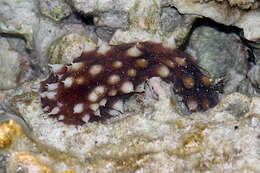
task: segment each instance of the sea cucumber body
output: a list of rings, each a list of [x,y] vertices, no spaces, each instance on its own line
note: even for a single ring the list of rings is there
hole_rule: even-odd
[[[177,49],[173,49],[166,47],[161,43],[145,42],[132,43],[117,45],[104,45],[83,53],[80,57],[76,58],[71,64],[63,65],[53,65],[53,71],[47,79],[41,83],[41,102],[43,111],[51,117],[54,117],[66,124],[82,125],[87,122],[102,121],[106,120],[111,117],[111,110],[122,111],[122,100],[127,99],[131,94],[135,92],[136,88],[147,79],[157,76],[162,78],[164,81],[173,83],[174,88],[174,92],[182,96],[183,101],[190,111],[203,111],[216,105],[218,100],[218,96],[217,92],[213,90],[209,78],[201,72],[193,57],[186,53]]]

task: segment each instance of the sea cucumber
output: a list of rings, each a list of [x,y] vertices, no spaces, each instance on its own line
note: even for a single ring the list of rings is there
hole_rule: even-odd
[[[185,104],[191,112],[198,111],[204,111],[216,105],[218,101],[218,93],[213,89],[209,77],[203,74],[192,56],[182,51],[164,46],[162,43],[146,42],[136,42],[127,44],[113,45],[107,45],[105,44],[83,53],[70,64],[56,64],[52,65],[52,72],[47,79],[41,82],[40,94],[41,96],[41,105],[44,113],[51,117],[70,125],[81,125],[87,122],[104,121],[113,116],[111,110],[123,111],[123,100],[127,98],[136,91],[137,86],[141,84],[148,79],[156,76],[160,77],[166,82],[172,83],[174,88],[174,92],[182,97]]]

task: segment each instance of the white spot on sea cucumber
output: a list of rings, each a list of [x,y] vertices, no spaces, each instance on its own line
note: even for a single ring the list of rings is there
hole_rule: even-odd
[[[61,80],[63,76],[63,74],[59,74],[61,75],[56,75],[58,76],[58,80]]]
[[[123,101],[121,100],[119,100],[115,102],[112,106],[112,108],[118,111],[123,112]]]
[[[43,108],[44,113],[45,112],[49,110],[49,106],[47,106]]]
[[[58,104],[58,107],[62,107],[64,105],[62,103],[58,102],[57,106]]]
[[[103,94],[104,94],[105,90],[105,87],[103,86],[97,86],[94,90],[95,93],[99,96]]]
[[[128,56],[136,57],[141,55],[142,53],[136,46],[136,45],[132,47],[127,50],[126,53]]]
[[[188,105],[189,110],[193,111],[197,110],[198,106],[198,104],[196,100],[192,98],[188,98],[187,103],[187,107]]]
[[[105,106],[105,105],[107,101],[107,99],[103,98],[105,99],[102,99],[99,103],[100,106]]]
[[[99,107],[99,105],[95,103],[96,104],[92,104],[88,107],[92,110],[95,111],[97,111]]]
[[[68,88],[72,86],[73,82],[73,78],[72,77],[68,77],[63,81],[61,82],[63,82],[65,87]]]
[[[50,115],[57,114],[60,110],[60,108],[58,107],[54,107],[56,108],[53,108],[51,112],[48,113],[48,115]]]
[[[112,47],[106,44],[103,44],[98,48],[97,53],[105,55],[103,54],[106,54],[111,48]]]
[[[147,66],[148,64],[147,60],[143,58],[141,59],[137,59],[136,61],[136,65],[143,68]]]
[[[89,101],[93,102],[97,101],[98,97],[98,96],[95,92],[91,92],[88,96]]]
[[[53,72],[56,73],[62,72],[60,71],[66,66],[62,64],[50,64],[49,66],[51,67]]]
[[[92,65],[89,70],[89,72],[91,75],[95,75],[99,74],[102,70],[103,69],[102,65],[98,64],[94,64],[96,65]]]
[[[176,67],[175,66],[174,62],[173,62],[170,60],[166,60],[164,63],[168,66],[172,68]]]
[[[78,77],[75,79],[75,80],[77,84],[81,85],[85,82],[85,78],[82,76]]]
[[[40,96],[43,98],[45,98],[46,97],[48,92],[46,91],[41,93],[40,92]]]
[[[202,83],[206,86],[209,86],[211,82],[211,80],[209,79],[210,78],[204,75],[201,77],[201,79]]]
[[[58,83],[54,83],[50,84],[47,84],[48,90],[54,90],[58,88]]]
[[[80,62],[76,62],[78,63],[72,63],[71,68],[73,71],[78,71],[82,68],[84,67],[84,63]]]
[[[100,110],[101,109],[96,109],[98,110],[94,112],[94,115],[97,116],[101,117]]]
[[[182,66],[186,66],[187,65],[186,58],[179,57],[175,57],[174,60],[178,65]]]
[[[97,47],[93,44],[87,42],[85,45],[85,49],[84,49],[86,52],[95,50],[96,48]]]
[[[73,112],[74,111],[73,113],[80,113],[83,112],[83,105],[81,102],[80,104],[76,104],[73,108]]]
[[[114,68],[121,68],[123,65],[124,64],[120,61],[116,61],[112,64]]]
[[[63,120],[64,119],[64,115],[59,115],[58,120]]]
[[[168,67],[165,66],[165,65],[161,65],[163,66],[160,66],[157,70],[158,75],[161,77],[165,78],[169,76],[170,72],[168,68]]]
[[[109,96],[115,96],[117,94],[117,90],[115,89],[111,89],[108,93]]]
[[[117,84],[120,80],[120,77],[117,75],[113,74],[109,76],[108,79],[108,83],[109,85],[113,85]]]
[[[127,75],[131,77],[137,76],[136,75],[136,70],[134,69],[130,69],[127,71]]]
[[[54,92],[47,92],[46,96],[47,96],[48,99],[54,99],[56,94],[58,93]]]
[[[190,89],[194,87],[195,83],[194,79],[190,76],[186,76],[182,78],[183,83],[184,87]]]
[[[85,114],[82,118],[82,119],[84,122],[88,122],[90,118],[89,114]]]
[[[125,81],[121,86],[121,88],[120,88],[123,93],[129,93],[133,92],[133,90],[134,86],[133,86],[132,82],[128,81]]]
[[[201,104],[203,109],[208,109],[210,106],[210,100],[204,97],[203,99],[202,97],[202,103]]]

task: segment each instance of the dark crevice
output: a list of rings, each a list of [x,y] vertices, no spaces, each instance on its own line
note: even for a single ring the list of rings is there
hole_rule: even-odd
[[[242,30],[242,29],[239,28],[235,26],[229,26],[215,22],[215,21],[209,18],[197,18],[194,24],[192,29],[195,29],[196,27],[203,26],[208,26],[213,28],[219,31],[220,32],[230,33],[234,33],[238,35],[239,35]]]
[[[18,34],[12,33],[2,33],[1,29],[0,31],[0,37],[2,37],[8,39],[8,38],[15,39],[22,39],[25,43],[26,45],[26,40],[22,35],[17,33]]]
[[[76,13],[74,12],[75,15],[78,20],[83,21],[81,22],[87,25],[94,25],[94,19],[93,21],[94,17],[93,15],[85,15],[80,13]]]
[[[62,20],[63,23],[76,24],[82,24],[82,23],[86,25],[94,25],[94,16],[92,15],[86,15],[78,12],[74,10],[72,14],[71,15],[67,17]]]
[[[248,61],[253,64],[255,65],[256,63],[256,59],[252,49],[247,49],[247,56],[248,54],[247,58],[248,56]]]

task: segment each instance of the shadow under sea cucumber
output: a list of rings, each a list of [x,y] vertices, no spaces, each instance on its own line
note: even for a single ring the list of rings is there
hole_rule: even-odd
[[[147,42],[136,42],[127,44],[113,45],[108,45],[104,44],[99,47],[93,48],[85,52],[79,57],[74,59],[73,63],[64,65],[60,64],[52,65],[52,72],[46,80],[41,82],[41,86],[40,90],[41,96],[41,103],[43,111],[51,117],[56,118],[66,124],[81,125],[87,122],[104,121],[113,116],[110,110],[116,110],[122,113],[123,105],[123,100],[128,98],[132,94],[136,92],[136,88],[146,80],[153,77],[159,77],[166,82],[174,84],[174,92],[182,97],[185,104],[191,112],[198,111],[204,111],[216,105],[218,101],[218,93],[212,87],[209,77],[203,74],[192,56],[180,50],[166,47],[161,43]]]

